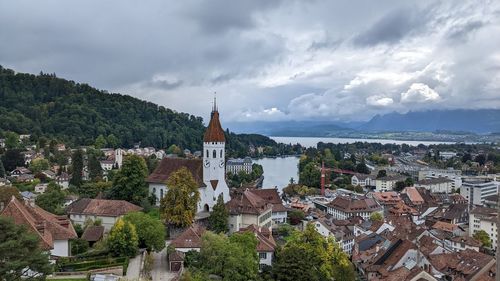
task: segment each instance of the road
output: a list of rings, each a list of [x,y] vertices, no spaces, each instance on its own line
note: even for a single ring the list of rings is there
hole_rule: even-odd
[[[154,252],[153,254],[154,260],[154,266],[152,272],[152,277],[153,281],[168,281],[173,280],[174,276],[176,275],[168,270],[167,257],[166,258],[167,252],[166,247],[168,246],[169,242],[170,241],[167,241],[166,246],[162,251],[158,253]]]
[[[140,276],[141,258],[142,254],[140,254],[135,257],[129,260],[129,264],[128,266],[126,275],[127,279],[132,280],[138,280]]]

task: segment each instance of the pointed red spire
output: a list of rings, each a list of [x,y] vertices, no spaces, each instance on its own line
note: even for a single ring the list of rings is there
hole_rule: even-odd
[[[223,130],[219,119],[219,115],[216,103],[216,97],[214,97],[214,102],[211,115],[211,119],[204,135],[204,142],[225,142],[225,138]]]

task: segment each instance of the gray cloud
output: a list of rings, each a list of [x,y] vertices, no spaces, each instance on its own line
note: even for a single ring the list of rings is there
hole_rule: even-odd
[[[324,119],[329,120],[365,120],[376,114],[394,111],[423,110],[431,108],[500,108],[500,50],[500,39],[493,35],[500,34],[500,2],[474,1],[451,2],[383,0],[379,1],[361,0],[355,5],[347,1],[269,1],[191,0],[167,2],[156,0],[140,3],[117,0],[107,1],[43,1],[26,0],[16,1],[0,0],[0,56],[0,64],[18,71],[36,73],[42,71],[80,82],[84,82],[104,90],[122,92],[175,109],[207,117],[213,92],[217,92],[221,112],[228,121]]]

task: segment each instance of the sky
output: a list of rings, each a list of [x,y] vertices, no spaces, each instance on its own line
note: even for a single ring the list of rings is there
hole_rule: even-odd
[[[377,114],[435,109],[479,108],[500,108],[500,1],[400,1],[338,1],[298,0],[279,1],[265,0],[102,1],[96,0],[74,1],[50,1],[0,0],[0,65],[22,72],[37,73],[41,71],[79,82],[87,83],[100,89],[129,95],[174,109],[208,118],[215,91],[223,120],[234,122],[303,120],[364,121]]]

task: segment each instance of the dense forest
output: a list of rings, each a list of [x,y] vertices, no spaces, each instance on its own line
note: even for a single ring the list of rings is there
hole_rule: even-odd
[[[184,113],[180,113],[156,104],[140,100],[127,95],[113,94],[96,89],[86,84],[77,83],[56,77],[55,74],[47,74],[41,73],[37,75],[18,73],[0,66],[0,136],[6,132],[11,131],[21,134],[31,134],[33,138],[37,139],[41,136],[60,140],[72,146],[93,144],[98,136],[115,136],[118,140],[117,145],[121,147],[131,147],[138,142],[144,147],[166,148],[173,144],[193,150],[201,150],[202,138],[205,129],[202,118]],[[250,144],[256,146],[269,146],[277,150],[277,144],[269,138],[261,135],[234,134],[226,131],[228,151],[236,157],[246,153]]]

